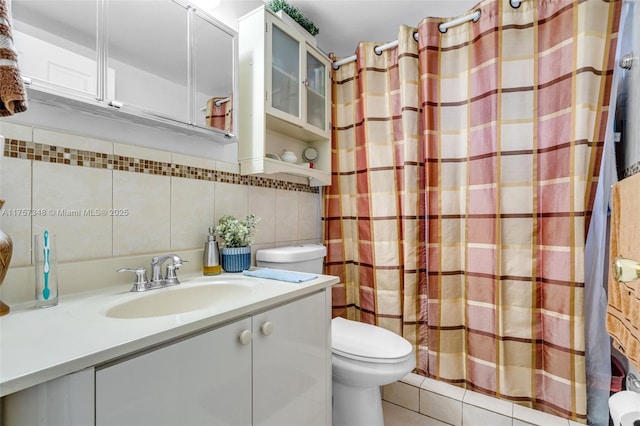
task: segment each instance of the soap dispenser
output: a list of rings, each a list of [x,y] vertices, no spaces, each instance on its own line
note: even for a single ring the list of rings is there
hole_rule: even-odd
[[[209,235],[205,244],[203,258],[203,275],[216,275],[220,274],[222,270],[219,259],[219,250],[215,235],[215,227],[209,227]]]

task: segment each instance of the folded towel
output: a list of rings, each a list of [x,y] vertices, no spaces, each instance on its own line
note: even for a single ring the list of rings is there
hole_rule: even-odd
[[[317,278],[317,275],[305,273],[267,268],[242,271],[243,275],[261,278],[298,283],[308,281]]]
[[[10,14],[8,9],[7,0],[0,0],[0,117],[12,115],[27,110],[26,95],[25,89],[18,69],[17,54],[13,43],[13,39],[11,31]]]

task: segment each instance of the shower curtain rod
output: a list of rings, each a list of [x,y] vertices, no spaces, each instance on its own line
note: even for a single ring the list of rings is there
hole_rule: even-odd
[[[438,27],[441,33],[445,33],[448,28],[470,21],[477,22],[481,13],[479,9],[471,13],[440,24]],[[378,56],[384,51],[398,46],[398,40],[397,40],[378,46],[374,47],[374,51]],[[355,54],[346,58],[344,58],[333,63],[333,69],[337,71],[341,65],[355,61],[357,57]],[[523,0],[509,0],[511,7],[518,8]],[[419,38],[417,31],[415,32],[412,37],[418,42]]]

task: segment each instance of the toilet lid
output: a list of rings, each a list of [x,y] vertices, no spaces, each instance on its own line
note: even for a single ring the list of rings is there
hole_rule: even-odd
[[[388,362],[406,357],[412,353],[412,345],[404,338],[392,332],[380,327],[355,321],[348,320],[341,317],[337,317],[332,320],[332,351],[337,354],[349,358],[372,362]]]

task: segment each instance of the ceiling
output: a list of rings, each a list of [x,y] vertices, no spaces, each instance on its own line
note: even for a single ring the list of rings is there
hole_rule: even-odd
[[[318,27],[320,31],[316,38],[318,46],[327,53],[333,53],[340,58],[353,55],[359,42],[364,41],[389,42],[397,39],[399,25],[417,26],[423,17],[455,17],[463,14],[477,4],[479,0],[317,0],[288,0],[289,4],[299,7],[300,11]],[[201,5],[202,8],[227,25],[237,31],[238,25],[238,18],[263,4],[263,0],[221,0],[217,7],[211,8]],[[199,0],[199,5],[213,0]]]

